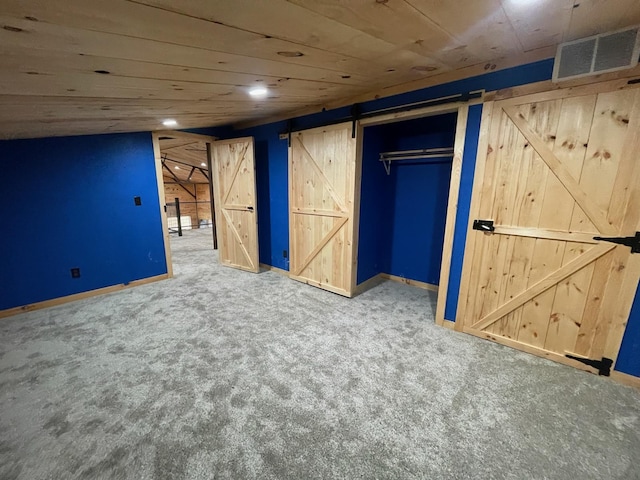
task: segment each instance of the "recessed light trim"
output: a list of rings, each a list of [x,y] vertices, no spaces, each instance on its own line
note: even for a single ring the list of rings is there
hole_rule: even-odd
[[[422,72],[432,72],[438,70],[438,67],[436,66],[431,65],[427,65],[425,66],[415,66],[411,68],[415,71]]]
[[[280,51],[276,53],[281,56],[290,58],[301,57],[305,54],[299,51]]]
[[[206,167],[208,165],[206,163],[202,162],[201,165],[202,167]]]
[[[169,127],[173,127],[177,126],[177,121],[174,119],[167,119],[162,122],[164,126]]]
[[[252,87],[248,92],[251,97],[256,98],[263,98],[267,96],[269,92],[268,91],[265,87]]]
[[[176,170],[180,170],[180,167],[179,166],[175,166],[174,169]]]

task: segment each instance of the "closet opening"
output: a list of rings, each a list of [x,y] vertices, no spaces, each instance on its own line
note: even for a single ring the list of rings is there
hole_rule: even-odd
[[[369,125],[363,124],[359,230],[357,262],[357,291],[363,291],[379,282],[381,278],[396,281],[435,292],[433,309],[436,320],[443,318],[451,256],[459,180],[468,108],[466,105],[418,118],[407,119],[392,119],[386,123]]]

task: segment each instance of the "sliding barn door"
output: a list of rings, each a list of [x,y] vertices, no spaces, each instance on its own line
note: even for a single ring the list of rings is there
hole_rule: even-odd
[[[360,163],[357,152],[358,138],[352,138],[352,123],[293,133],[291,140],[289,170],[290,236],[290,277],[344,296],[352,296],[355,282],[355,263],[357,224],[355,217],[357,210],[356,194],[359,190]]]
[[[215,202],[216,224],[220,262],[228,266],[253,272],[259,272],[255,172],[253,138],[242,138],[227,141],[215,142],[211,144],[212,158],[212,177]]]
[[[479,155],[472,210],[473,219],[492,222],[479,222],[469,232],[465,268],[456,328],[488,339],[585,369],[606,374],[617,354],[638,281],[640,255],[627,246],[607,240],[640,245],[636,236],[640,218],[640,88],[597,92],[593,86],[564,90],[487,103],[482,129],[488,140],[485,156]]]

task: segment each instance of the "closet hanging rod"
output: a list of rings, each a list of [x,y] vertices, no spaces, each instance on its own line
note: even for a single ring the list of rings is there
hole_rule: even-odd
[[[453,154],[453,147],[448,147],[446,148],[433,148],[413,150],[394,151],[390,152],[384,152],[380,153],[380,157],[389,158],[393,158],[399,156],[414,156],[418,155],[431,154]]]
[[[388,152],[380,153],[379,161],[383,162],[384,167],[387,175],[390,175],[391,162],[398,160],[411,160],[428,159],[453,157],[454,153],[454,148],[432,148],[430,149],[411,150]]]

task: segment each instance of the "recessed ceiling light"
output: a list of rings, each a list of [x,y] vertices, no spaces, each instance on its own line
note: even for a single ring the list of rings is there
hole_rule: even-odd
[[[248,93],[253,97],[256,98],[263,98],[267,96],[268,92],[267,88],[261,87],[255,87],[251,89],[250,89]]]
[[[415,71],[422,72],[430,72],[435,71],[439,68],[438,67],[430,65],[425,65],[427,66],[415,66],[411,68]]]
[[[176,170],[180,170],[180,167],[179,166],[175,166],[174,169]]]
[[[277,54],[284,57],[288,57],[292,58],[295,57],[299,57],[304,56],[304,53],[303,53],[299,51],[279,51],[281,52],[277,52]]]
[[[202,164],[201,162],[201,166],[206,167],[207,165],[207,164],[203,162]]]
[[[162,122],[164,126],[171,127],[172,127],[177,125],[177,121],[173,119],[167,119]]]

